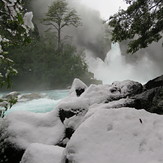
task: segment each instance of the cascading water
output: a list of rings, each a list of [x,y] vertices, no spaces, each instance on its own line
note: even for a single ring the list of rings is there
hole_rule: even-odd
[[[103,84],[110,84],[115,81],[129,80],[133,80],[138,81],[144,84],[144,83],[153,78],[161,74],[160,70],[158,69],[157,64],[152,61],[147,55],[142,56],[141,60],[130,63],[129,64],[126,60],[124,55],[123,57],[121,54],[120,48],[118,43],[114,43],[116,44],[112,44],[111,49],[107,54],[105,59],[103,62],[100,58],[96,58],[90,53],[92,52],[86,51],[86,59],[89,69],[94,75],[95,78],[103,81]]]

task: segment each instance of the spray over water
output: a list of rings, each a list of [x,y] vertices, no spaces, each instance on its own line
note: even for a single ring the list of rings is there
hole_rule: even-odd
[[[161,72],[156,63],[155,63],[146,55],[142,56],[141,60],[130,63],[126,61],[125,56],[121,55],[121,51],[118,43],[114,43],[116,44],[112,44],[111,50],[107,53],[105,60],[103,61],[99,58],[94,58],[90,51],[87,51],[87,57],[86,59],[89,66],[89,70],[94,73],[94,77],[99,80],[103,80],[103,84],[110,84],[115,81],[129,80],[133,80],[141,82],[143,84],[149,80],[159,75],[161,75]]]

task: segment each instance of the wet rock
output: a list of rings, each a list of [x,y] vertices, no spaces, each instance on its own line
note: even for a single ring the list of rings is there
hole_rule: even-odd
[[[147,90],[142,93],[132,97],[133,100],[134,98],[134,103],[133,107],[135,107],[137,109],[144,109],[150,112],[154,113],[163,114],[163,87],[158,87],[154,88]]]
[[[27,101],[41,98],[44,97],[40,94],[36,93],[28,93],[30,94],[25,94],[20,97],[19,100],[19,101],[23,100]]]
[[[17,146],[17,145],[10,141],[9,136],[9,135],[6,129],[7,127],[7,126],[4,122],[3,124],[3,120],[1,120],[0,127],[0,163],[19,163],[24,152],[24,150]]]
[[[3,96],[2,99],[13,99],[17,98],[20,93],[15,91],[13,92],[11,92],[6,95]]]
[[[76,95],[79,96],[86,90],[84,89],[76,89],[75,92],[76,90]]]
[[[161,76],[160,76],[152,80],[151,80],[144,85],[145,88],[148,89],[154,88],[158,87],[163,86],[163,75]]]

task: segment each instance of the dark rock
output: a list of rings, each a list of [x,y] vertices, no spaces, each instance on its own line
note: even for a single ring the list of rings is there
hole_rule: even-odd
[[[21,149],[16,147],[15,145],[10,143],[11,142],[0,142],[1,146],[0,144],[0,163],[19,163],[24,153],[24,150]]]
[[[76,90],[76,95],[79,97],[85,90],[86,89],[76,89],[75,92]]]
[[[66,128],[65,131],[65,135],[63,139],[57,144],[57,146],[64,147],[65,148],[67,144],[67,143],[75,131],[73,128]]]
[[[74,132],[74,129],[70,128],[66,128],[65,133],[66,138],[69,138],[69,140]]]
[[[69,118],[75,115],[75,113],[70,110],[67,110],[59,109],[59,117],[62,122],[63,123],[66,118]]]
[[[144,109],[150,112],[154,113],[163,114],[163,87],[156,87],[158,88],[154,88],[147,90],[140,94],[134,96],[131,98],[135,100],[134,101],[133,107],[135,107],[137,109]]]
[[[19,148],[17,145],[11,142],[10,142],[7,132],[6,132],[4,127],[3,129],[1,125],[0,138],[0,163],[19,163],[21,159],[24,152],[24,149]]]
[[[163,75],[161,76],[160,76],[152,80],[151,80],[144,85],[145,88],[148,89],[154,88],[158,87],[163,86]]]
[[[86,111],[86,109],[79,108],[66,110],[65,108],[65,110],[60,108],[59,111],[59,117],[61,121],[65,126],[64,138],[56,145],[63,147],[66,147],[67,142],[68,142],[75,130],[75,126],[70,126],[66,125],[64,121],[67,119],[71,118],[72,117],[76,118],[74,119],[79,119],[79,120],[76,121],[75,125],[77,125],[77,123],[80,123],[80,116],[81,118],[82,114],[85,115]],[[73,119],[70,119],[70,121],[72,120],[73,122]]]

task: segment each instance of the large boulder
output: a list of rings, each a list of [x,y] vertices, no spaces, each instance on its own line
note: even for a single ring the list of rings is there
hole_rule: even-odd
[[[130,108],[113,109],[109,109],[105,108],[105,104],[100,104],[102,105],[97,108],[92,107],[88,112],[85,117],[85,119],[72,136],[66,148],[64,162],[69,163],[75,162],[80,163],[124,163],[128,162],[135,163],[162,163],[163,157],[162,153],[163,147],[163,135],[162,128],[163,120],[162,116],[154,114],[149,113],[144,110],[137,110]]]

